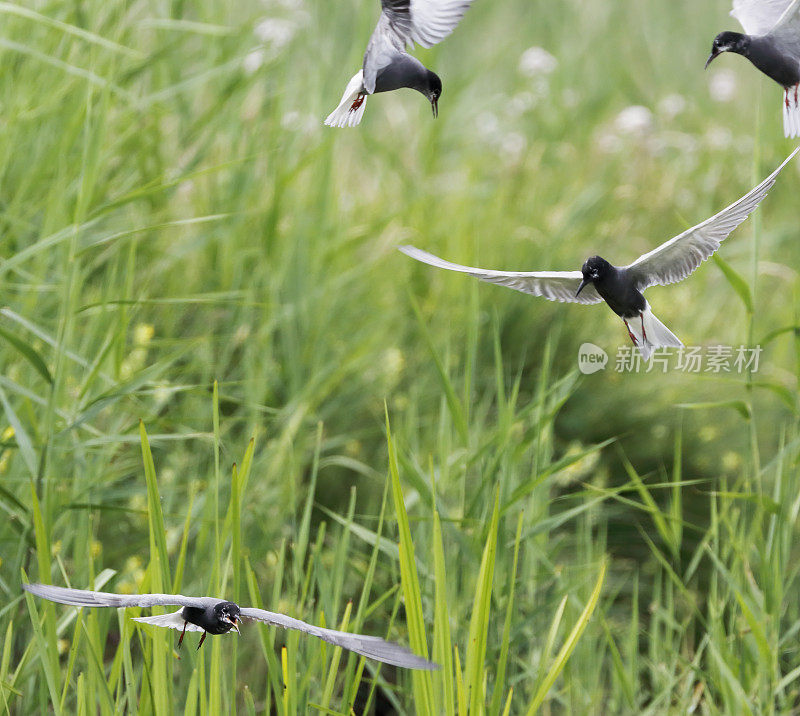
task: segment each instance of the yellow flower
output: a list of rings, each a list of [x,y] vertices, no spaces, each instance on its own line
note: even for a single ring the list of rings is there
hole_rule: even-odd
[[[144,346],[150,343],[154,335],[154,328],[152,324],[137,324],[134,330],[134,343],[139,346]]]

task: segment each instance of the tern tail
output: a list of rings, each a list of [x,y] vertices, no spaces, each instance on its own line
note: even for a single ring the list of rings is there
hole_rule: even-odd
[[[800,137],[800,97],[797,95],[800,90],[800,84],[785,90],[782,106],[783,114],[784,134],[788,138]]]
[[[363,83],[363,70],[359,70],[351,79],[347,86],[340,102],[336,109],[327,116],[324,125],[336,127],[356,126],[361,122],[365,109],[367,97]]]
[[[654,349],[658,347],[679,347],[683,345],[679,339],[658,319],[651,312],[648,304],[638,318],[627,319],[629,330],[644,359],[648,361]]]

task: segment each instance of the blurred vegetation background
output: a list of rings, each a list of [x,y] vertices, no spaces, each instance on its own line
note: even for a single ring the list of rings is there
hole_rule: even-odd
[[[758,373],[618,373],[612,364],[628,336],[608,308],[557,305],[414,263],[395,250],[407,242],[461,263],[501,269],[576,269],[592,253],[623,263],[725,207],[773,170],[794,146],[781,136],[780,89],[738,57],[724,57],[702,71],[714,35],[735,25],[726,2],[477,0],[454,34],[438,47],[414,52],[445,82],[437,121],[422,97],[407,90],[371,98],[361,127],[332,131],[321,124],[357,67],[379,12],[377,2],[307,0],[33,1],[0,3],[0,385],[2,445],[0,455],[0,702],[7,712],[253,712],[666,713],[790,713],[800,705],[800,603],[797,582],[799,328],[798,162],[787,168],[763,205],[688,282],[647,292],[654,311],[687,345],[762,345]],[[131,591],[175,588],[189,594],[219,593],[318,623],[343,625],[427,649],[445,668],[432,675],[399,674],[261,626],[176,657],[176,635],[133,626],[124,613],[85,614],[21,597],[22,574],[39,581]],[[577,348],[586,341],[606,349],[611,365],[590,377],[577,372]]]

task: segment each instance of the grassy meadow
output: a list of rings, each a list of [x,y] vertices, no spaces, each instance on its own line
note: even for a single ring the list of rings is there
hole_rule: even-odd
[[[622,264],[725,207],[770,173],[795,145],[781,136],[780,89],[738,56],[724,56],[702,71],[715,33],[736,27],[725,0],[476,1],[454,34],[435,49],[414,51],[445,83],[437,121],[423,97],[408,90],[371,97],[360,128],[334,131],[321,125],[356,69],[379,11],[377,1],[333,0],[14,0],[0,3],[0,670],[0,708],[4,713],[537,714],[791,714],[800,710],[800,229],[798,223],[799,160],[788,166],[761,207],[690,280],[646,294],[655,313],[689,346],[763,346],[758,372],[617,372],[614,358],[628,340],[623,324],[605,307],[555,304],[413,262],[395,249],[408,242],[459,263],[502,269],[576,269],[593,253]],[[199,652],[195,633],[177,650],[177,633],[131,622],[137,610],[77,610],[36,600],[20,590],[24,579],[84,588],[219,595],[312,622],[395,639],[443,665],[436,672],[407,672],[361,659],[309,637],[250,623],[236,636],[211,637]],[[609,353],[609,367],[590,376],[578,372],[578,347],[587,341]]]

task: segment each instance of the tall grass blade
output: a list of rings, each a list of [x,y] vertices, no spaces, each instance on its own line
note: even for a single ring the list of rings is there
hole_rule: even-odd
[[[553,664],[549,668],[530,705],[526,712],[527,716],[531,716],[537,712],[559,675],[563,670],[585,629],[597,605],[605,578],[607,563],[603,562],[596,584],[585,607],[556,657]]]

